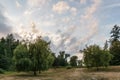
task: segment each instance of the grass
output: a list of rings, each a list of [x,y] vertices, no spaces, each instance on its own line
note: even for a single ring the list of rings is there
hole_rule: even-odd
[[[87,69],[83,68],[76,68],[68,69],[64,68],[50,69],[47,71],[43,72],[37,76],[33,76],[33,75],[30,71],[29,73],[21,72],[20,73],[14,72],[6,72],[5,74],[1,74],[0,76],[0,80],[120,80],[120,66],[112,66],[108,68],[108,69],[100,71],[97,72],[93,70],[94,71],[88,71]]]

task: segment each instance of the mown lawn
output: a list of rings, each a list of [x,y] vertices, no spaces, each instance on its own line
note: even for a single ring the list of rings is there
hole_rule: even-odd
[[[30,71],[29,73],[19,72],[21,73],[13,72],[6,72],[5,74],[1,74],[0,76],[0,80],[120,80],[120,66],[116,67],[110,67],[106,70],[102,71],[89,71],[84,68],[76,68],[68,69],[64,68],[50,69],[47,71],[43,72],[37,76],[33,76],[33,75]]]

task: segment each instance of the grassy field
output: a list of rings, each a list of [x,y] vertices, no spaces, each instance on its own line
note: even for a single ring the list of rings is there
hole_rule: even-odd
[[[21,73],[12,72],[8,72],[4,74],[0,74],[0,80],[120,80],[120,67],[110,67],[106,70],[97,72],[95,71],[89,71],[84,68],[77,68],[67,69],[63,68],[55,69],[51,69],[47,71],[43,72],[39,75],[37,76],[33,76],[32,73],[25,73],[21,72]]]

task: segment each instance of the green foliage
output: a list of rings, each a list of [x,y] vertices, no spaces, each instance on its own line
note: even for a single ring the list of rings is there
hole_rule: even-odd
[[[21,45],[18,45],[14,51],[14,55],[13,60],[14,58],[15,66],[17,71],[29,71],[31,68],[32,63],[29,56],[28,50],[26,45],[19,44]]]
[[[0,68],[7,70],[10,70],[12,68],[13,64],[12,58],[13,56],[13,51],[19,43],[19,41],[14,39],[13,35],[12,34],[8,34],[6,38],[2,37],[0,40]]]
[[[120,65],[120,41],[116,41],[113,43],[112,44],[110,47],[110,52],[113,56],[113,58],[110,62],[111,65]]]
[[[4,70],[0,68],[0,74],[4,74],[5,71]]]
[[[91,46],[87,47],[83,50],[84,54],[84,63],[87,68],[96,67],[98,70],[98,67],[107,67],[109,65],[109,61],[112,59],[112,55],[108,52],[110,51],[104,50],[103,50],[97,45],[89,45]]]
[[[78,66],[77,65],[77,61],[78,57],[76,56],[72,56],[70,59],[70,65],[74,67]]]
[[[110,62],[110,65],[120,65],[120,40],[119,42],[120,35],[120,27],[116,25],[115,25],[111,31],[111,36],[110,41],[111,39],[110,44],[110,52],[113,56],[113,58]]]
[[[9,60],[6,56],[0,55],[0,68],[6,70],[8,70],[9,66]]]
[[[112,28],[112,29],[110,33],[111,35],[111,39],[110,40],[112,44],[114,41],[118,41],[120,36],[120,27],[116,25]]]
[[[29,48],[30,58],[32,62],[33,66],[32,64],[32,71],[34,71],[34,75],[36,75],[36,71],[42,72],[41,71],[49,69],[52,65],[54,60],[54,58],[50,49],[49,46],[50,43],[47,42],[38,37],[34,43],[30,43]]]
[[[70,57],[70,54],[66,54],[65,51],[60,51],[58,56],[56,57],[54,54],[55,59],[53,65],[53,67],[58,67],[63,66],[63,67],[68,65],[67,58]]]

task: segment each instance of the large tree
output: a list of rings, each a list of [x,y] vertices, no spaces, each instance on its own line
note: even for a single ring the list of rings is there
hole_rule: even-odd
[[[42,39],[40,38],[42,37],[38,37],[35,41],[31,42],[29,42],[29,44],[24,43],[24,45],[20,45],[18,46],[17,47],[14,51],[14,57],[16,68],[18,71],[33,71],[34,75],[37,75],[37,72],[41,73],[40,72],[48,69],[52,66],[54,59],[54,58],[50,49],[50,43],[45,41]]]
[[[35,76],[37,73],[37,71],[41,72],[41,71],[49,69],[52,65],[53,64],[54,58],[50,49],[50,45],[49,47],[50,43],[43,40],[39,37],[38,37],[35,42],[29,44],[29,50],[30,56],[32,63],[33,67],[32,65],[32,70],[34,73]]]

